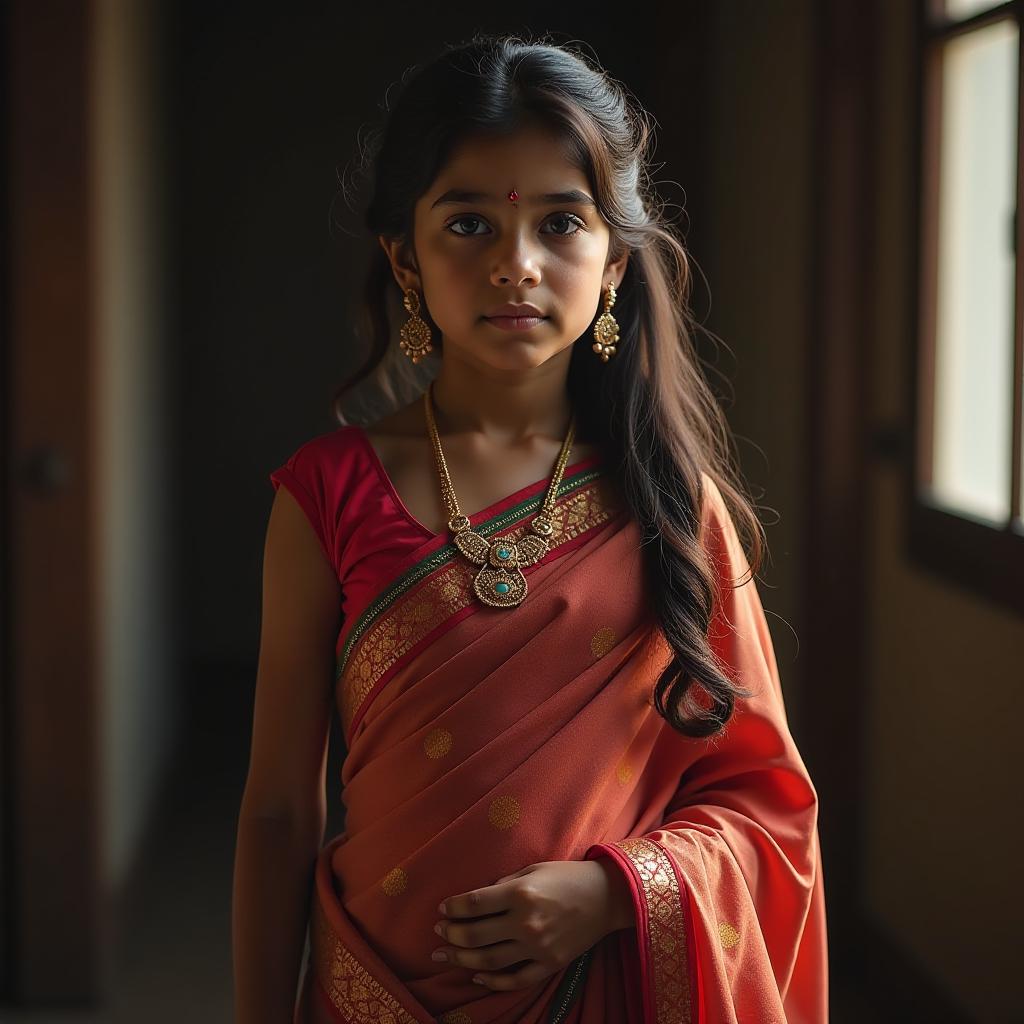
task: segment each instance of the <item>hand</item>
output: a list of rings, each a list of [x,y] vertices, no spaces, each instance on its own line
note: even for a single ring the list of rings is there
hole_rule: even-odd
[[[511,990],[529,987],[557,973],[610,932],[632,922],[632,897],[617,870],[598,859],[583,861],[550,861],[532,865],[489,886],[443,900],[446,918],[439,923],[440,933],[449,945],[438,947],[446,953],[448,962],[479,971],[473,980],[496,990]],[[525,961],[525,965],[512,973],[495,970]]]

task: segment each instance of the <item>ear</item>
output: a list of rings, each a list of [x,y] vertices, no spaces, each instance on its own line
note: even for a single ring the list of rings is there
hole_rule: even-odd
[[[624,277],[629,257],[629,249],[626,248],[621,257],[613,261],[609,261],[606,265],[603,281],[603,286],[607,286],[609,280],[613,283],[618,291]]]
[[[382,235],[379,238],[379,243],[388,257],[395,278],[403,293],[410,288],[422,292],[422,284],[411,247],[404,237],[388,238]]]

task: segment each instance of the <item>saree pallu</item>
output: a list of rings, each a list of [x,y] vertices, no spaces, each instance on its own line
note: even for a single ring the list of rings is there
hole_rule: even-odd
[[[674,731],[653,707],[653,685],[672,652],[648,608],[638,530],[602,466],[565,477],[559,486],[551,551],[524,571],[529,591],[520,605],[499,609],[482,604],[471,588],[478,569],[441,535],[418,547],[339,639],[336,700],[348,747],[342,773],[346,826],[318,855],[310,914],[310,951],[294,1022],[426,1024],[680,1024],[684,1022],[826,1022],[827,960],[823,878],[817,830],[817,795],[788,728],[770,634],[753,580],[733,589],[750,571],[721,494],[706,475],[701,540],[721,578],[721,597],[708,637],[725,671],[756,694],[738,702],[725,732],[708,739],[691,739]],[[634,926],[611,932],[554,975],[527,989],[497,991],[473,983],[469,967],[432,962],[439,902],[542,861],[608,858],[633,893]],[[539,487],[526,499],[472,523],[483,536],[517,540],[544,497]]]

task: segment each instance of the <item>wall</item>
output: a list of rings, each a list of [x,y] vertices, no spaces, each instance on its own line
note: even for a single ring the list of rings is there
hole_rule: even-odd
[[[874,466],[866,505],[872,515],[869,672],[867,678],[867,893],[869,913],[980,1022],[1020,1019],[1020,997],[1017,985],[1018,864],[1022,833],[1017,771],[1010,771],[1011,758],[1018,749],[1022,714],[1024,621],[909,563],[904,549],[902,468],[882,463]],[[879,202],[875,211],[875,333],[871,353],[873,368],[872,416],[878,421],[905,417],[906,376],[916,290],[911,274],[908,212],[919,196],[913,178],[913,3],[880,4],[879,121],[875,165]]]
[[[806,444],[805,401],[809,309],[810,198],[813,22],[811,4],[803,0],[771,4],[745,1],[714,5],[708,70],[710,195],[703,234],[708,238],[708,258],[704,267],[712,290],[709,324],[735,354],[722,353],[718,369],[731,379],[734,401],[726,405],[729,423],[735,433],[743,471],[760,505],[769,551],[758,584],[775,647],[792,729],[799,745],[800,643],[801,504]]]

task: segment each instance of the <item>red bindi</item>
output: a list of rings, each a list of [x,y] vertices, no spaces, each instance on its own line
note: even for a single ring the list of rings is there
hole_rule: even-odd
[[[510,202],[515,203],[518,201],[519,197],[518,193],[513,189],[508,194],[508,198]]]

